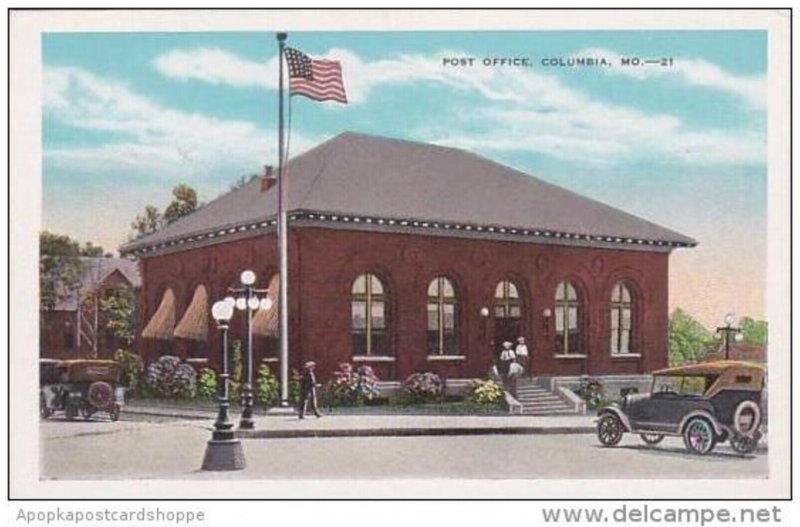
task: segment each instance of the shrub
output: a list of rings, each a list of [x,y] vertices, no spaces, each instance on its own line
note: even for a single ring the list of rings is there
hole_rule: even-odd
[[[470,385],[467,394],[467,400],[475,404],[487,405],[499,403],[503,399],[504,393],[503,389],[499,384],[492,380],[474,380]]]
[[[437,374],[430,372],[415,373],[407,377],[403,383],[403,391],[406,396],[411,399],[418,402],[427,402],[440,399],[444,392],[444,383],[441,378]]]
[[[194,397],[196,390],[196,373],[190,364],[181,362],[180,358],[170,355],[164,355],[147,367],[147,384],[155,395],[163,397],[170,397],[189,398]]]
[[[324,404],[331,406],[345,406],[362,405],[367,401],[375,398],[380,394],[377,384],[379,380],[370,366],[362,365],[356,370],[348,363],[341,363],[337,371],[333,372],[333,378],[327,383],[324,395]]]
[[[197,396],[206,399],[213,399],[217,394],[218,384],[216,371],[206,367],[201,369],[197,378],[197,385],[196,390]]]
[[[240,340],[236,340],[232,342],[229,357],[230,364],[229,373],[229,399],[233,402],[239,401],[241,394],[241,388],[243,367],[242,362],[242,344]]]
[[[602,383],[597,379],[589,376],[585,376],[580,379],[579,385],[572,391],[586,402],[588,409],[596,409],[604,405],[606,398],[604,394],[604,389]]]
[[[143,395],[146,390],[146,386],[144,376],[144,363],[139,355],[119,348],[113,355],[113,360],[117,362],[121,365],[121,381],[131,395]]]
[[[271,406],[277,403],[279,398],[279,382],[273,374],[268,364],[262,364],[257,373],[255,393],[254,396],[257,403],[266,406]]]

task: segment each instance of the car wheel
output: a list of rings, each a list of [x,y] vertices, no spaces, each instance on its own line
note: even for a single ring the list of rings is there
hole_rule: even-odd
[[[641,439],[647,444],[653,446],[651,445],[656,445],[663,441],[665,436],[662,434],[642,433],[644,434],[640,434]]]
[[[730,439],[730,447],[736,452],[740,454],[749,454],[755,451],[758,445],[758,441],[755,437],[751,437],[735,434]]]
[[[759,427],[761,423],[761,410],[758,404],[750,400],[744,400],[736,407],[733,418],[733,426],[740,435],[748,436],[753,434]]]
[[[688,422],[683,435],[685,446],[691,453],[703,455],[712,451],[715,445],[716,439],[713,428],[707,419],[699,418],[693,418]]]
[[[597,436],[602,445],[609,447],[617,445],[620,442],[624,432],[622,423],[618,416],[611,413],[606,413],[601,416],[598,423]]]

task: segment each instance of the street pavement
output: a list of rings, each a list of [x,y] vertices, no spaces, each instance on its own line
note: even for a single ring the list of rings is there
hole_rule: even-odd
[[[627,435],[617,448],[602,448],[592,433],[489,433],[481,435],[398,436],[388,437],[307,437],[242,439],[248,467],[240,472],[210,473],[199,470],[210,431],[210,422],[187,420],[164,422],[138,421],[82,421],[68,422],[57,418],[40,422],[41,478],[64,480],[110,479],[250,479],[411,478],[494,478],[766,478],[768,474],[767,455],[763,451],[744,457],[736,455],[724,444],[708,456],[697,456],[686,453],[681,438],[668,438],[658,447],[645,447],[637,436]],[[330,428],[348,425],[338,417],[327,416],[320,420],[308,419],[304,422],[286,417],[261,418],[257,424],[258,429],[302,427],[306,430],[326,426]],[[489,422],[498,419],[507,423],[527,418],[476,418]],[[383,415],[384,425],[393,419],[396,426],[403,421]],[[366,424],[363,416],[345,418]],[[402,417],[418,422],[423,417]],[[584,422],[591,422],[589,417],[581,416]]]

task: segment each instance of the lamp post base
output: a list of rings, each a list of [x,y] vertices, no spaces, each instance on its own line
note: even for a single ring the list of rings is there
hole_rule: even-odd
[[[211,471],[226,471],[241,470],[245,468],[246,464],[243,450],[240,439],[223,439],[221,440],[212,438],[207,444],[202,466],[202,470]]]

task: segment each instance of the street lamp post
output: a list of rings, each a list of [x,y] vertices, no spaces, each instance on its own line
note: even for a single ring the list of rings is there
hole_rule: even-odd
[[[219,407],[212,434],[212,438],[208,441],[202,465],[202,470],[216,471],[239,470],[245,468],[245,458],[240,440],[235,438],[228,412],[229,404],[228,334],[229,322],[233,315],[234,305],[224,300],[215,303],[212,307],[212,315],[220,332],[222,343],[222,370],[219,376],[218,388],[218,401]]]
[[[716,332],[723,335],[725,348],[725,359],[728,360],[730,355],[730,338],[732,334],[737,342],[741,340],[742,336],[740,327],[735,326],[736,320],[734,313],[727,313],[724,318],[725,326],[716,327]]]
[[[269,289],[258,289],[254,287],[256,276],[252,270],[246,270],[241,273],[240,278],[243,288],[230,288],[228,292],[244,295],[234,299],[228,296],[225,302],[229,305],[233,304],[239,311],[246,311],[247,355],[243,363],[243,373],[244,381],[242,385],[241,399],[242,411],[239,425],[239,429],[254,429],[255,425],[253,418],[254,401],[253,392],[253,346],[252,323],[253,313],[261,308],[268,309],[272,306],[269,298],[260,298],[257,294],[266,294]]]

